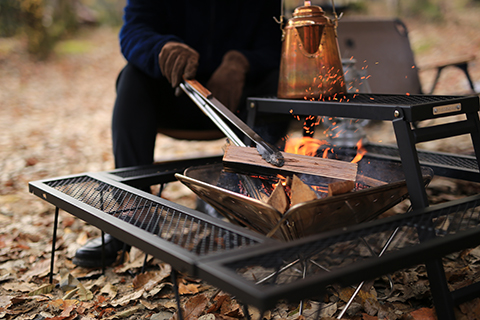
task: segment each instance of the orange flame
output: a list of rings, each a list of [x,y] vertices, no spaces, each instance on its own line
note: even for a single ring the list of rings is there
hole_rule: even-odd
[[[304,155],[313,156],[317,156],[319,150],[322,145],[328,144],[327,140],[321,140],[306,136],[299,138],[290,138],[286,141],[285,148],[285,152],[288,153]],[[362,143],[362,138],[357,143],[357,154],[351,162],[356,163],[360,161],[367,152]],[[322,158],[328,158],[328,152],[335,153],[334,148],[328,147],[323,150]]]
[[[356,163],[360,161],[367,152],[367,150],[363,147],[362,140],[361,138],[357,143],[357,153],[353,160],[350,162],[355,163]]]
[[[295,154],[307,155],[311,156],[315,156],[317,152],[321,145],[327,144],[327,141],[323,141],[311,137],[305,136],[300,138],[292,138],[287,140],[285,146],[285,152]]]

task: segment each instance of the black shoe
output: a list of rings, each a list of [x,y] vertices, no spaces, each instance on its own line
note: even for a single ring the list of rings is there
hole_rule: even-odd
[[[98,237],[89,241],[83,246],[77,250],[75,256],[72,261],[76,265],[82,267],[93,268],[102,267],[102,238]],[[104,235],[105,250],[104,254],[105,262],[105,266],[109,266],[115,262],[117,258],[118,252],[123,249],[125,245],[125,250],[128,251],[130,250],[130,246],[115,238],[108,234]]]

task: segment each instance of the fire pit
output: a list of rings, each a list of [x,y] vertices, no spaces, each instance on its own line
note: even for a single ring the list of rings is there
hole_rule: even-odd
[[[449,253],[478,245],[479,241],[478,212],[480,205],[479,195],[426,208],[425,184],[431,179],[431,174],[419,165],[423,154],[416,151],[416,143],[463,134],[470,134],[477,156],[466,159],[474,165],[472,169],[449,164],[448,169],[456,175],[478,181],[478,160],[480,156],[479,117],[479,97],[462,97],[362,96],[348,102],[299,101],[255,98],[249,100],[250,112],[288,113],[371,119],[392,121],[398,144],[397,152],[404,170],[391,170],[399,173],[394,179],[380,178],[387,185],[377,185],[364,181],[365,190],[358,187],[350,196],[376,190],[378,197],[368,201],[368,207],[382,203],[377,213],[370,209],[365,219],[371,219],[404,197],[410,196],[414,212],[359,224],[287,242],[273,240],[259,234],[181,206],[136,189],[158,183],[163,184],[174,180],[173,173],[185,172],[183,176],[199,185],[198,191],[212,192],[220,188],[219,196],[237,201],[231,205],[219,198],[218,209],[245,214],[240,208],[252,206],[253,213],[257,203],[247,196],[217,185],[222,168],[214,170],[214,165],[206,166],[217,175],[209,179],[193,176],[193,172],[203,164],[219,161],[217,158],[163,163],[141,168],[128,168],[102,173],[86,173],[73,176],[30,182],[30,192],[56,206],[56,210],[52,243],[51,276],[53,271],[59,208],[64,210],[172,265],[173,269],[189,272],[234,295],[243,302],[265,310],[273,307],[279,299],[296,300],[320,295],[326,286],[335,283],[349,285],[418,263],[426,263],[433,298],[439,319],[453,319],[453,306],[478,296],[478,282],[450,293],[440,258]],[[375,234],[393,233],[400,229],[408,228],[418,233],[418,240],[382,257],[370,256],[361,261],[347,259],[348,265],[329,266],[330,271],[284,284],[272,281],[259,286],[236,273],[255,264],[265,268],[282,269],[283,264],[299,259],[312,258],[328,247],[335,249],[340,242],[357,240]],[[137,201],[123,202],[146,218],[164,217],[165,225],[183,229],[186,220],[207,230],[222,231],[204,239],[209,241],[205,251],[192,250],[192,242],[182,242],[183,236],[172,236],[168,230],[161,232],[124,214],[127,208],[121,206],[120,211],[109,206],[120,198],[112,195],[120,194]],[[297,230],[290,232],[291,220],[295,222],[293,206],[288,213],[281,216],[265,227],[263,233],[272,231],[280,223],[279,230],[275,231],[275,236],[286,240],[299,236]],[[466,120],[434,127],[413,128],[412,122],[464,113]],[[441,218],[448,215],[456,216],[466,221],[467,230],[455,227],[459,224],[447,224],[453,227],[445,236],[431,227],[436,222],[457,220]],[[409,192],[391,199],[379,189],[403,182],[405,178]],[[351,205],[351,198],[335,196],[312,201],[330,205],[337,199],[344,199],[337,205]],[[366,173],[359,162],[361,175],[375,179],[377,171]],[[465,160],[457,155],[449,155],[448,159]],[[439,163],[435,162],[435,173],[439,175]],[[248,218],[253,219],[254,215],[247,210]],[[159,208],[152,215],[149,208]],[[255,115],[249,115],[249,121],[254,121]],[[351,216],[359,217],[356,212],[350,212]],[[307,208],[310,202],[299,206]],[[372,166],[377,170],[386,167]],[[340,215],[335,213],[335,219],[339,220]],[[340,221],[346,225],[351,221]]]
[[[243,190],[240,177],[242,174],[225,171],[222,164],[218,164],[190,167],[183,174],[177,174],[176,178],[183,183],[230,221],[275,238],[287,241],[363,222],[374,218],[408,197],[408,191],[404,178],[402,167],[396,163],[372,160],[359,163],[359,168],[355,188],[353,192],[327,197],[326,187],[333,179],[299,173],[299,178],[317,191],[318,199],[297,204],[291,207],[284,213],[279,212],[271,205],[251,197]],[[261,176],[249,177],[257,181],[268,197],[273,190],[272,186],[280,181],[278,177]],[[433,176],[433,171],[428,168],[422,168],[424,183],[428,184]]]

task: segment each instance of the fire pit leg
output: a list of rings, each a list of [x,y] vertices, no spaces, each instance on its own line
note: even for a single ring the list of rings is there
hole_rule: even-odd
[[[105,275],[106,266],[105,257],[105,233],[102,229],[101,235],[102,245],[101,253],[102,259],[102,275]]]
[[[474,112],[470,113],[466,113],[467,120],[472,123],[472,125],[476,128],[476,132],[472,132],[470,135],[474,149],[474,150],[476,157],[478,166],[480,167],[480,133],[479,135],[480,129],[480,121],[479,117],[478,112]]]
[[[171,278],[176,301],[177,305],[178,320],[183,320],[183,315],[181,305],[180,297],[179,293],[179,289],[177,279],[177,270],[176,270],[172,268],[171,273]]]
[[[439,320],[456,320],[454,309],[455,304],[450,290],[447,283],[443,263],[441,259],[435,259],[425,263],[428,278],[430,286],[430,290],[433,300],[437,316]],[[433,223],[431,220],[425,222],[421,229],[418,230],[418,234],[420,242],[431,239],[435,237],[435,232],[433,227]]]
[[[403,116],[392,121],[394,128],[398,147],[403,168],[405,174],[405,178],[409,193],[413,209],[421,209],[429,206],[428,199],[423,182],[423,180],[417,152],[415,145],[415,139],[411,127],[411,123],[405,120]]]
[[[242,304],[242,307],[244,315],[247,320],[251,320],[251,317],[249,311],[248,306],[244,304]]]
[[[58,223],[59,209],[57,206],[55,209],[54,225],[52,241],[52,250],[51,257],[50,270],[49,281],[51,285],[53,282],[53,274],[54,266],[55,254],[56,240]]]
[[[148,254],[146,253],[145,252],[145,256],[141,271],[142,275],[145,271],[146,269],[146,266],[148,258]]]
[[[406,181],[413,209],[422,209],[429,206],[428,199],[421,175],[421,171],[417,151],[415,145],[418,141],[411,127],[411,123],[405,120],[403,114],[403,110],[395,110],[398,114],[397,118],[392,121],[394,128],[401,159],[405,174]],[[452,296],[447,284],[445,272],[441,259],[436,259],[425,263],[430,285],[430,289],[438,319],[442,320],[455,319],[454,310],[453,312],[454,302]],[[476,134],[471,134],[478,162],[479,149],[477,147],[480,143],[477,130]],[[479,123],[478,116],[472,117],[470,114],[469,121],[473,121],[477,129],[480,127]],[[435,234],[426,233],[421,236],[421,242],[427,239],[431,239]],[[433,136],[420,141],[429,141],[437,138]],[[418,234],[421,234],[421,229]]]
[[[302,264],[303,271],[302,272],[302,279],[304,279],[306,278],[307,268],[307,261],[303,261]],[[304,307],[304,300],[302,300],[300,301],[299,310],[299,315],[301,316],[303,315]]]

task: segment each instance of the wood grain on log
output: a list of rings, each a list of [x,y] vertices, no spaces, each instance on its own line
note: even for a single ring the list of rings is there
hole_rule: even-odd
[[[338,179],[343,180],[356,180],[357,168],[357,164],[343,161],[281,152],[285,159],[285,164],[281,167],[277,167],[265,161],[260,155],[255,148],[249,147],[241,147],[230,145],[226,149],[224,154],[223,161],[225,168],[243,172],[270,175],[275,175],[280,174],[286,176],[290,176],[296,173],[301,173]]]

